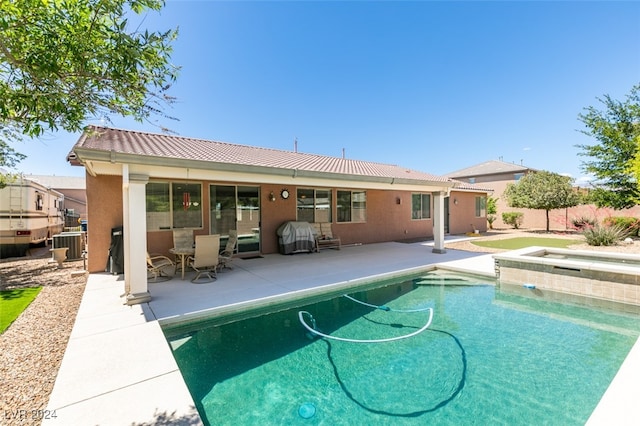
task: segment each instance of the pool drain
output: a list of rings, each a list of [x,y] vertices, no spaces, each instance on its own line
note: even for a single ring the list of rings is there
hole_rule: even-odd
[[[316,412],[316,407],[311,403],[305,403],[299,406],[298,412],[299,416],[305,419],[308,419],[314,416]]]

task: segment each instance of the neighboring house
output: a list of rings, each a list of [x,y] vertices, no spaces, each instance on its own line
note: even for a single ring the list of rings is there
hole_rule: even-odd
[[[172,229],[189,227],[196,234],[219,234],[224,238],[230,229],[237,229],[239,237],[239,255],[278,253],[277,228],[287,221],[327,222],[344,245],[394,241],[434,237],[434,252],[444,252],[444,232],[459,233],[486,229],[486,190],[446,178],[392,165],[174,136],[91,126],[79,139],[68,156],[71,164],[85,166],[90,245],[88,257],[89,272],[105,271],[113,228],[123,226],[125,287],[129,303],[140,303],[148,299],[145,252],[167,253],[172,246]]]
[[[471,184],[481,185],[494,191],[492,197],[497,198],[497,219],[493,225],[496,228],[510,227],[503,223],[501,216],[502,212],[513,211],[529,212],[525,209],[514,209],[509,207],[502,196],[508,184],[517,182],[523,176],[536,170],[524,166],[497,160],[492,160],[446,174],[444,176]],[[531,214],[525,214],[525,222],[522,227],[535,227],[531,225],[533,218]]]
[[[25,177],[51,188],[63,194],[65,199],[64,204],[65,209],[69,218],[77,218],[84,221],[87,217],[86,182],[85,177],[56,176],[43,175],[25,175]],[[66,226],[79,226],[78,222],[72,225],[70,223]]]
[[[447,177],[493,190],[493,197],[497,199],[497,220],[493,223],[494,228],[508,228],[512,227],[503,223],[501,215],[505,212],[523,212],[522,228],[533,229],[546,229],[546,216],[544,210],[518,209],[509,207],[503,196],[504,191],[509,183],[514,183],[527,174],[536,172],[537,170],[524,166],[497,160],[491,160],[444,175]],[[575,207],[563,209],[557,209],[550,211],[549,217],[550,225],[550,230],[561,230],[572,229],[572,219],[585,217],[600,220],[610,216],[629,216],[640,217],[640,207],[616,211],[610,208],[597,209],[595,205],[581,205]]]

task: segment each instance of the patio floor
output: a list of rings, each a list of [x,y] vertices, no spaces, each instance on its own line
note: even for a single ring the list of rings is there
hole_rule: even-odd
[[[284,296],[298,298],[301,294],[322,293],[335,286],[352,286],[363,280],[369,280],[384,276],[400,275],[432,268],[435,263],[464,260],[459,267],[466,267],[467,272],[494,276],[493,260],[485,258],[485,262],[475,262],[468,260],[478,257],[478,253],[450,250],[444,254],[434,254],[430,243],[383,243],[361,246],[344,247],[340,250],[329,249],[314,253],[302,253],[294,255],[274,254],[252,259],[235,259],[232,264],[234,269],[218,273],[218,278],[212,285],[193,284],[188,280],[194,275],[189,273],[183,282],[179,276],[169,281],[149,284],[153,300],[149,304],[153,317],[163,324],[183,321],[231,310],[236,310],[246,305],[254,306],[259,301],[266,303],[273,299],[280,299]]]
[[[432,254],[432,243],[384,243],[345,247],[341,250],[324,250],[319,253],[288,256],[276,254],[250,259],[234,259],[234,269],[219,273],[217,281],[207,284],[192,284],[189,274],[183,282],[178,275],[170,281],[148,284],[152,300],[145,304],[130,306],[123,305],[124,277],[107,274],[91,274],[89,279],[47,409],[56,412],[56,418],[44,421],[43,425],[175,424],[198,425],[201,421],[160,327],[160,323],[176,323],[225,312],[236,311],[260,304],[267,305],[283,298],[293,298],[356,285],[364,281],[427,270],[435,267],[490,276],[495,275],[492,255],[450,250],[443,254]],[[591,424],[602,424],[600,417],[616,423],[609,409],[626,414],[619,419],[636,423],[640,418],[640,409],[636,407],[619,407],[634,394],[629,386],[640,383],[640,346],[637,342],[627,360],[626,379],[620,392],[608,398],[610,406],[599,409]]]

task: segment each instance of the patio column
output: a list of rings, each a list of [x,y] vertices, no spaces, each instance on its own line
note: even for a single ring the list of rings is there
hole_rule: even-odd
[[[444,201],[447,194],[446,192],[434,192],[434,223],[433,227],[434,235],[434,246],[432,252],[440,254],[446,253],[444,246],[444,225],[445,221],[444,214]]]
[[[146,204],[145,200],[146,194],[145,188],[148,181],[148,176],[144,175],[128,174],[128,165],[123,165],[123,202],[124,264],[126,304],[130,305],[144,303],[150,301],[151,297],[148,290],[146,260],[147,245],[146,240]]]

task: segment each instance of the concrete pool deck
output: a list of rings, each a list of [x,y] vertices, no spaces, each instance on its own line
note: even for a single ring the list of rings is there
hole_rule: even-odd
[[[255,300],[269,300],[286,295],[300,295],[336,285],[356,285],[364,276],[377,278],[427,270],[434,267],[494,277],[493,255],[451,250],[444,254],[433,254],[429,243],[382,243],[289,256],[274,254],[252,259],[237,259],[233,261],[234,270],[220,273],[217,281],[209,284],[193,284],[178,277],[162,283],[150,283],[151,302],[127,307],[123,303],[124,277],[107,274],[90,274],[77,316],[47,409],[58,417],[45,420],[43,424],[103,425],[202,424],[201,420],[160,327],[160,323],[175,323],[232,309],[240,309]],[[640,385],[640,343],[637,342],[588,424],[640,424],[640,406],[632,400]]]

